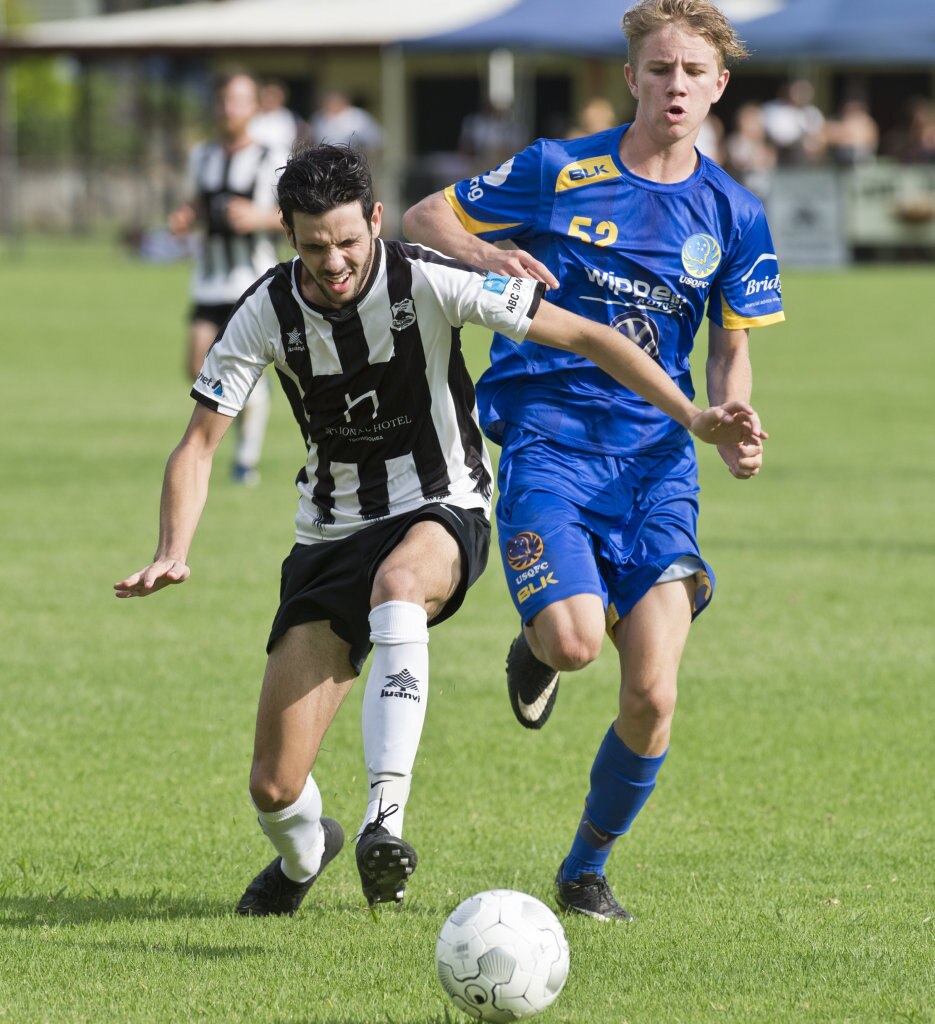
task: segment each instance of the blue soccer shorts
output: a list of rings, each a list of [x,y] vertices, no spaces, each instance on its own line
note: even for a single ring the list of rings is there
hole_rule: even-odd
[[[511,596],[524,623],[528,624],[540,610],[553,602],[587,592],[603,598],[609,630],[658,582],[692,576],[696,583],[693,616],[699,614],[710,601],[716,581],[712,570],[701,558],[697,541],[698,491],[696,458],[691,441],[683,447],[623,457],[576,451],[523,429],[511,427],[504,439],[498,479],[500,493],[496,511],[501,556]]]

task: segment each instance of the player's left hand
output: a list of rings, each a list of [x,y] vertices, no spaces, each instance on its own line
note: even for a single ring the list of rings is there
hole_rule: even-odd
[[[731,401],[721,405],[713,406],[702,411],[693,417],[690,424],[690,430],[699,440],[720,446],[727,446],[742,443],[759,444],[762,448],[762,441],[769,436],[762,428],[758,414],[752,407],[745,403],[737,401]]]

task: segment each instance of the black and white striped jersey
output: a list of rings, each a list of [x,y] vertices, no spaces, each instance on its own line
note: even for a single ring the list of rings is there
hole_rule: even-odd
[[[204,304],[233,304],[256,278],[276,262],[277,256],[272,236],[267,233],[236,234],[231,228],[226,215],[227,202],[234,196],[249,199],[263,209],[272,210],[278,205],[275,190],[278,177],[277,170],[284,165],[287,156],[256,143],[251,143],[231,153],[219,144],[202,144],[193,149],[189,169],[191,190],[202,213],[202,235],[196,255],[190,290],[194,302]]]
[[[474,388],[462,358],[460,328],[467,322],[478,323],[520,342],[524,339],[544,289],[535,281],[490,274],[420,246],[376,240],[372,272],[356,301],[337,311],[310,305],[301,295],[298,258],[269,270],[243,297],[207,357],[191,395],[224,415],[237,415],[266,365],[273,362],[309,452],[298,478],[297,541],[309,543],[348,536],[369,523],[437,501],[489,512],[492,472],[478,424]]]

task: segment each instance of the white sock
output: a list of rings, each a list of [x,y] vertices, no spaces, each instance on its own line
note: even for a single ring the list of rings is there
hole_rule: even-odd
[[[304,882],[319,870],[324,849],[324,834],[321,824],[322,801],[320,792],[313,778],[309,775],[302,793],[293,804],[279,811],[266,812],[257,808],[258,819],[261,827],[281,857],[282,871],[294,882]]]
[[[363,700],[362,715],[363,748],[370,783],[374,784],[363,825],[376,818],[381,796],[383,810],[395,803],[398,808],[384,819],[384,825],[394,835],[401,836],[403,816],[411,782],[411,776],[424,722],[428,695],[428,636],[426,612],[422,606],[402,601],[388,601],[373,609],[369,617],[374,654]]]
[[[259,463],[270,413],[271,403],[270,388],[265,375],[257,383],[237,419],[238,441],[235,463],[253,470]]]
[[[371,774],[369,776],[369,800],[360,831],[379,816],[382,816],[382,823],[393,836],[402,837],[405,806],[408,799],[412,780],[412,775],[394,775],[386,773],[378,775]],[[396,808],[386,814],[389,809]]]

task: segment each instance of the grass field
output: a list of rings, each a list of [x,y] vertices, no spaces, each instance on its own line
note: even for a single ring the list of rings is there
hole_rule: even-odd
[[[143,601],[117,602],[110,584],[147,561],[154,546],[161,471],[192,406],[181,370],[185,267],[137,265],[104,246],[40,242],[0,257],[3,360],[0,372],[0,677],[4,702],[0,735],[0,1020],[20,1024],[211,1022],[440,1024],[457,1016],[434,978],[433,943],[444,917],[465,895],[497,885],[525,890],[551,903],[551,881],[577,823],[593,752],[615,711],[617,672],[609,644],[598,664],[565,679],[550,727],[533,735],[515,726],[505,695],[502,658],[517,624],[495,563],[458,616],[432,633],[432,694],[406,828],[422,859],[403,907],[366,912],[350,850],[331,866],[294,920],[243,920],[230,908],[271,853],[251,814],[246,785],[265,636],[277,599],[278,566],[291,541],[295,475],[303,449],[283,400],[276,402],[261,487],[245,492],[228,484],[224,450],[184,586]],[[756,401],[771,434],[765,471],[756,482],[733,482],[711,451],[703,452],[702,544],[720,579],[716,600],[693,630],[684,662],[672,751],[652,800],[610,862],[610,881],[640,923],[624,929],[566,920],[573,962],[567,988],[541,1021],[651,1024],[935,1021],[935,639],[935,451],[931,431],[935,356],[928,299],[931,268],[899,267],[784,276],[789,323],[755,337]],[[316,770],[328,811],[353,831],[365,804],[359,728],[360,686],[339,714]],[[476,367],[487,347],[480,331],[468,336]]]

